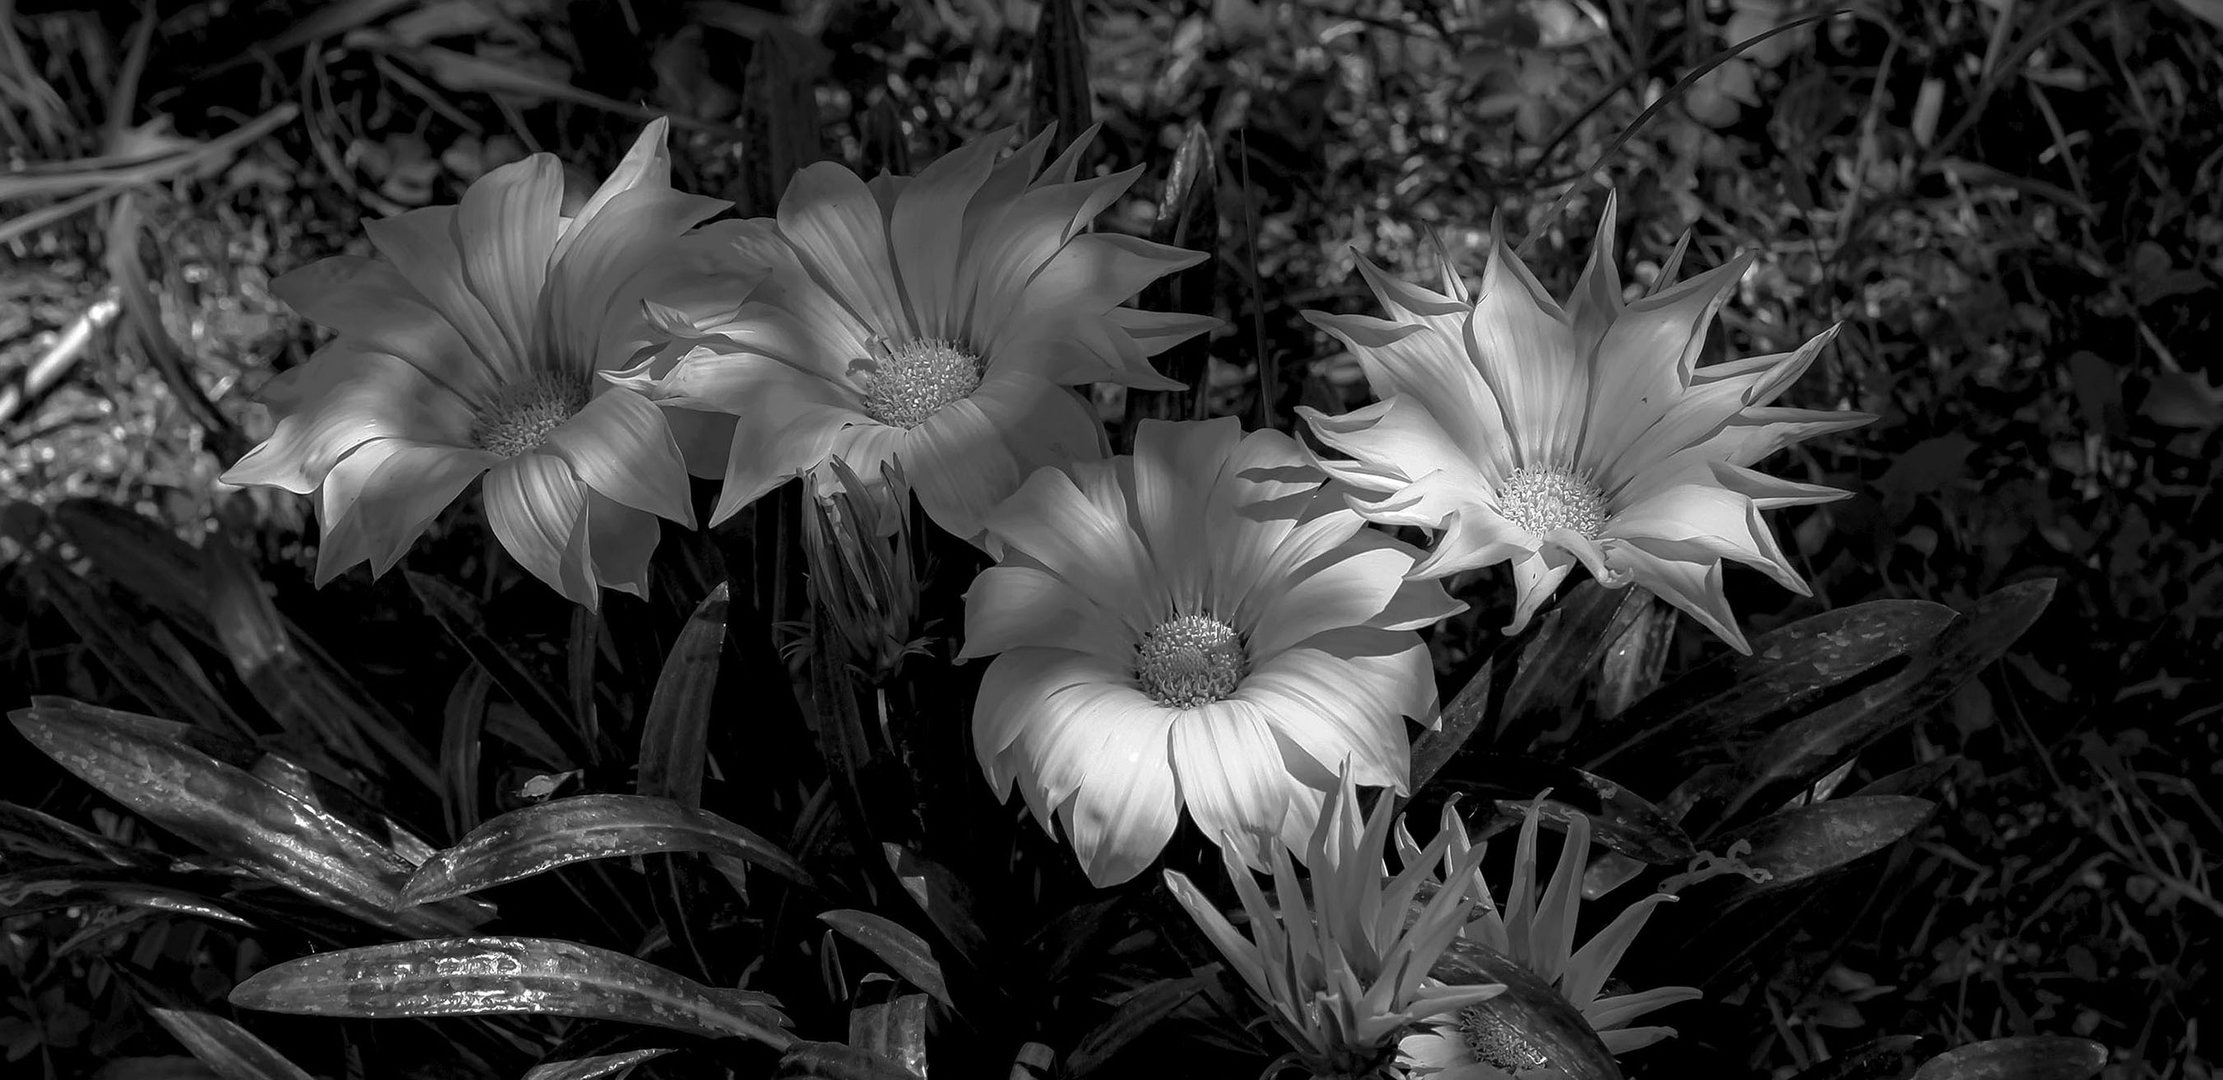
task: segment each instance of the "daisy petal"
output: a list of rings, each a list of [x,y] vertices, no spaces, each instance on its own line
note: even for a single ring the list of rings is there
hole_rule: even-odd
[[[567,461],[577,478],[605,497],[638,510],[661,516],[691,528],[694,524],[686,465],[664,419],[664,410],[628,389],[610,388],[595,396],[584,408],[548,435],[545,450]]]
[[[365,223],[365,233],[377,248],[462,337],[479,358],[505,379],[522,375],[527,369],[489,310],[467,284],[455,226],[458,207],[437,205]]]
[[[1008,132],[972,141],[937,160],[917,176],[897,198],[889,230],[896,267],[910,299],[917,332],[929,338],[949,338],[955,329],[951,322],[968,206],[990,174],[996,150],[1008,140]]]
[[[776,213],[780,232],[824,279],[826,287],[875,333],[904,340],[916,336],[890,267],[890,248],[881,208],[862,180],[833,162],[821,162],[804,168],[790,181]]]
[[[612,500],[589,487],[586,491],[585,511],[588,547],[594,576],[601,586],[647,599],[647,579],[650,560],[660,537],[660,526],[656,515]]]
[[[1293,783],[1281,766],[1273,731],[1257,707],[1239,699],[1228,699],[1183,712],[1171,727],[1173,763],[1189,813],[1207,837],[1232,837],[1245,861],[1255,866],[1265,865],[1267,845],[1278,845],[1281,825],[1286,813]]]
[[[271,283],[271,292],[303,316],[375,350],[395,355],[421,370],[426,377],[466,401],[477,401],[494,385],[492,372],[441,313],[389,262],[356,256],[329,257],[285,274]]]
[[[484,495],[487,521],[506,550],[529,572],[572,601],[593,609],[599,601],[587,550],[586,490],[564,461],[550,454],[527,452],[494,465],[487,474]]]
[[[280,417],[271,436],[251,450],[222,475],[226,484],[276,486],[299,494],[314,490],[341,457],[366,441],[385,438],[468,446],[471,412],[463,402],[428,379],[421,370],[389,354],[357,348],[341,340],[320,351],[308,363],[280,374],[264,386],[260,396]]]
[[[535,317],[555,243],[563,189],[561,166],[553,154],[536,154],[524,160],[499,167],[469,185],[452,221],[460,254],[463,281],[484,306],[522,371],[536,363]]]
[[[1178,821],[1180,798],[1169,756],[1168,734],[1174,710],[1141,708],[1129,712],[1122,723],[1106,726],[1103,745],[1088,758],[1087,771],[1080,788],[1062,814],[1070,837],[1092,884],[1102,888],[1130,880],[1158,857]]]
[[[1621,1026],[1634,1019],[1670,1005],[1703,997],[1700,990],[1689,987],[1663,987],[1600,1000],[1583,1014],[1601,1034]]]

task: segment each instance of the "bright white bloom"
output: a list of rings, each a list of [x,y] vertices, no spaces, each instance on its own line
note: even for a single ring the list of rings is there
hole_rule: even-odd
[[[652,123],[613,174],[573,217],[562,216],[563,178],[558,159],[545,153],[494,170],[472,184],[458,206],[430,207],[366,224],[384,259],[330,258],[278,279],[272,290],[301,313],[340,332],[307,363],[270,380],[261,396],[278,418],[274,433],[225,473],[225,482],[317,493],[323,532],[317,582],[367,559],[376,575],[390,568],[442,510],[483,473],[485,516],[502,545],[530,572],[575,602],[594,608],[603,586],[641,595],[660,517],[692,525],[686,469],[658,406],[597,379],[598,372],[632,363],[634,352],[651,341],[641,311],[638,272],[684,231],[728,204],[671,190],[663,120]]]
[[[975,751],[999,794],[1017,784],[1045,829],[1057,814],[1091,880],[1101,885],[1128,880],[1153,860],[1171,835],[1183,804],[1207,837],[1232,844],[1250,865],[1265,866],[1269,849],[1302,844],[1342,761],[1361,784],[1405,788],[1410,764],[1404,716],[1434,722],[1437,701],[1428,650],[1416,631],[1462,609],[1434,583],[1405,580],[1419,552],[1365,526],[1291,438],[1273,431],[1242,434],[1238,420],[1140,424],[1133,456],[1039,471],[985,521],[1006,554],[967,593],[964,658],[999,654],[985,674],[974,709]]]
[[[1146,358],[1215,324],[1211,318],[1118,306],[1158,278],[1206,256],[1130,237],[1081,231],[1140,174],[1140,167],[1102,178],[1074,179],[1081,142],[1042,170],[1047,131],[998,164],[994,157],[1008,137],[1000,132],[950,153],[915,178],[882,177],[868,184],[836,163],[818,163],[796,174],[773,221],[718,222],[688,240],[682,262],[700,269],[661,301],[658,318],[680,342],[703,342],[679,360],[643,364],[629,383],[670,404],[735,418],[688,445],[693,468],[725,477],[715,523],[800,473],[814,474],[819,494],[834,490],[826,461],[839,456],[861,477],[877,477],[888,460],[898,459],[928,516],[955,536],[976,539],[984,515],[1037,468],[1106,454],[1102,427],[1073,385],[1098,382],[1153,389],[1179,388],[1152,369]]]
[[[1632,904],[1579,950],[1572,948],[1581,900],[1581,883],[1592,834],[1587,817],[1572,815],[1556,869],[1541,890],[1535,876],[1538,811],[1532,803],[1519,838],[1509,900],[1501,913],[1477,872],[1467,885],[1481,900],[1462,934],[1526,966],[1558,991],[1589,1022],[1610,1052],[1619,1055],[1674,1035],[1671,1027],[1627,1027],[1628,1022],[1662,1007],[1702,996],[1694,987],[1665,987],[1641,992],[1606,995],[1603,989],[1618,963],[1657,905],[1673,897],[1661,892]],[[1540,1080],[1561,1076],[1537,1045],[1485,1002],[1427,1022],[1425,1030],[1400,1041],[1400,1062],[1416,1080]],[[1399,847],[1410,853],[1421,850],[1402,834]],[[1454,819],[1447,813],[1448,831],[1463,839]],[[1456,842],[1451,854],[1465,855]]]
[[[1722,593],[1723,562],[1750,564],[1802,596],[1808,592],[1759,514],[1766,509],[1841,499],[1847,492],[1770,477],[1749,466],[1792,443],[1868,423],[1867,414],[1773,407],[1772,403],[1809,365],[1835,330],[1819,335],[1794,352],[1695,366],[1710,323],[1750,260],[1742,259],[1647,298],[1626,303],[1610,251],[1615,212],[1609,200],[1589,264],[1563,310],[1498,237],[1476,297],[1446,269],[1443,293],[1393,280],[1368,261],[1359,264],[1389,318],[1307,312],[1307,318],[1351,347],[1380,402],[1338,417],[1300,409],[1320,441],[1352,459],[1322,461],[1323,468],[1373,496],[1357,505],[1373,521],[1442,530],[1434,550],[1415,573],[1432,578],[1511,561],[1519,599],[1508,633],[1520,630],[1578,562],[1609,588],[1637,583],[1689,614],[1743,652],[1749,650]]]
[[[1482,851],[1468,848],[1455,822],[1425,849],[1407,852],[1401,872],[1391,879],[1382,861],[1396,800],[1382,797],[1362,826],[1355,787],[1347,770],[1325,804],[1307,847],[1311,903],[1286,849],[1274,852],[1274,901],[1268,901],[1230,844],[1224,851],[1226,866],[1247,914],[1252,937],[1246,940],[1182,873],[1165,871],[1167,885],[1255,995],[1266,1005],[1275,1024],[1298,1049],[1293,1057],[1316,1077],[1357,1078],[1384,1075],[1400,1033],[1416,1022],[1473,1008],[1505,991],[1501,984],[1449,986],[1426,978],[1443,952],[1457,936],[1476,899],[1470,888],[1437,888],[1422,904],[1414,904],[1424,884],[1472,881]]]

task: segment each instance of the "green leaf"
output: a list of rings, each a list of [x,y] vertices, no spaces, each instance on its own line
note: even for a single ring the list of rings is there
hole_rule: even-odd
[[[1564,734],[1551,728],[1564,728],[1580,720],[1583,703],[1581,695],[1610,645],[1643,613],[1649,597],[1642,589],[1607,589],[1593,580],[1584,580],[1540,619],[1535,633],[1519,646],[1519,662],[1505,691],[1495,746],[1512,752],[1526,749],[1539,740]]]
[[[1548,983],[1526,966],[1476,941],[1462,937],[1453,941],[1431,971],[1431,976],[1453,985],[1505,984],[1506,991],[1472,1008],[1499,1025],[1500,1032],[1511,1041],[1522,1044],[1570,1080],[1621,1080],[1622,1075],[1612,1055],[1589,1022]]]
[[[1832,610],[1774,630],[1755,638],[1750,656],[1728,651],[1639,702],[1613,722],[1596,725],[1571,756],[1595,769],[1612,759],[1641,749],[1646,756],[1664,756],[1681,766],[1722,758],[1752,732],[1817,708],[1855,689],[1845,684],[1859,675],[1930,644],[1956,616],[1949,607],[1922,601],[1883,600]]]
[[[1953,773],[1963,759],[1958,755],[1949,754],[1928,762],[1919,763],[1879,778],[1852,793],[1857,796],[1876,795],[1915,795],[1925,792]]]
[[[373,775],[384,775],[386,761],[396,763],[427,788],[437,785],[437,774],[422,745],[366,691],[284,619],[266,594],[260,575],[226,533],[211,535],[200,552],[209,625],[244,685],[287,731],[315,743],[318,747]]]
[[[659,1027],[709,1037],[746,1037],[782,1049],[793,1042],[775,998],[753,992],[710,987],[622,953],[564,941],[508,937],[467,937],[384,944],[312,955],[265,969],[236,986],[228,999],[236,1006],[277,1012],[364,1019],[502,1014],[539,1014],[610,1020]]]
[[[438,786],[450,836],[461,837],[479,825],[480,768],[491,681],[484,668],[474,664],[461,676],[445,701],[440,756],[440,782]]]
[[[1517,822],[1540,791],[1550,789],[1550,796],[1543,801],[1541,816],[1564,825],[1571,810],[1588,816],[1599,841],[1612,850],[1655,865],[1681,864],[1695,855],[1697,850],[1679,825],[1659,808],[1618,783],[1579,769],[1531,758],[1492,754],[1480,763],[1473,779],[1441,783],[1439,789],[1448,794],[1465,794],[1498,801],[1497,822]]]
[[[2109,1052],[2100,1044],[2083,1038],[2052,1036],[2026,1036],[1985,1041],[1951,1050],[1921,1065],[1912,1080],[2089,1080],[2106,1066]]]
[[[905,890],[942,935],[957,951],[958,956],[977,962],[987,948],[989,938],[973,914],[978,906],[964,883],[944,866],[898,844],[888,843],[882,846],[890,866]]]
[[[102,499],[68,499],[54,506],[50,520],[102,575],[165,615],[182,628],[212,646],[218,640],[205,615],[209,604],[197,550],[154,519]]]
[[[1924,823],[1936,807],[1929,801],[1905,795],[1851,796],[1783,811],[1721,838],[1724,845],[1746,839],[1753,849],[1742,857],[1745,865],[1768,871],[1771,879],[1749,886],[1760,890],[1781,888],[1847,864],[1891,845]]]
[[[1108,1018],[1082,1038],[1068,1057],[1065,1066],[1065,1075],[1077,1080],[1103,1067],[1119,1052],[1218,980],[1222,966],[1215,962],[1186,977],[1163,979],[1146,985],[1128,995]]]
[[[144,716],[124,720],[72,704],[66,706],[38,705],[9,714],[26,738],[62,766],[140,816],[217,856],[333,909],[399,933],[418,936],[467,930],[486,918],[475,904],[449,904],[397,912],[391,908],[411,868],[399,855],[360,830],[262,778],[156,733],[165,722]]]
[[[894,973],[946,1005],[953,1006],[942,972],[927,943],[913,932],[886,918],[867,912],[850,909],[839,909],[820,913],[819,918],[837,932],[867,949],[889,966]]]
[[[1599,716],[1615,717],[1657,689],[1674,637],[1678,611],[1643,590],[1631,590],[1639,594],[1631,600],[1635,608],[1618,634],[1609,642],[1596,677],[1595,697]]]
[[[207,1013],[162,1007],[149,1007],[148,1013],[196,1058],[225,1080],[311,1080],[310,1075],[273,1048],[235,1023]]]
[[[875,975],[866,977],[849,1012],[849,1045],[867,1051],[897,1065],[917,1080],[925,1080],[928,1074],[925,1040],[928,1000],[925,994],[900,991],[895,980]]]
[[[183,915],[250,928],[255,924],[208,900],[207,893],[220,891],[227,883],[222,879],[182,874],[163,869],[94,865],[58,865],[0,872],[0,913],[16,915],[96,903],[127,909],[140,908],[175,915]]]
[[[1410,789],[1417,794],[1425,791],[1451,760],[1456,757],[1473,735],[1491,719],[1490,705],[1496,666],[1487,658],[1443,711],[1436,727],[1423,730],[1415,737],[1411,747]]]
[[[629,1051],[599,1055],[557,1062],[543,1062],[525,1073],[525,1080],[620,1080],[639,1064],[674,1052],[667,1048],[643,1048]]]
[[[2010,585],[1984,597],[1970,611],[1950,625],[1908,670],[1789,723],[1760,742],[1740,767],[1741,790],[1730,802],[1729,812],[1786,787],[1804,786],[1845,758],[1855,755],[1884,735],[1950,697],[1960,685],[1999,658],[2041,614],[2054,590],[2054,581],[2047,579]]]
[[[636,789],[640,795],[668,798],[686,807],[700,806],[709,719],[724,645],[729,606],[729,586],[722,581],[706,596],[687,621],[662,668],[643,723]]]
[[[404,578],[424,607],[461,647],[486,670],[500,688],[558,742],[574,766],[590,764],[595,760],[591,745],[574,726],[576,720],[569,706],[550,691],[550,677],[536,664],[520,655],[493,635],[479,607],[471,598],[439,578],[405,569]]]
[[[1877,1039],[1799,1073],[1793,1080],[1893,1080],[1904,1075],[1908,1062],[1927,1054],[1921,1047],[1928,1045],[1933,1048],[1938,1041],[1932,1037],[1900,1035]]]
[[[783,1080],[917,1080],[917,1076],[901,1066],[872,1052],[840,1043],[807,1041],[795,1043],[784,1055],[776,1075]]]
[[[135,699],[169,714],[191,718],[193,726],[243,737],[250,733],[247,725],[213,687],[206,672],[166,622],[151,618],[135,605],[118,601],[49,558],[32,558],[27,563],[37,574],[43,598],[52,603],[83,641],[87,649]]]
[[[153,853],[130,848],[40,811],[11,802],[0,802],[0,850],[54,860],[106,862],[118,865],[150,865],[163,860]]]
[[[417,870],[400,893],[402,904],[424,903],[459,896],[587,860],[658,853],[699,852],[736,858],[760,865],[807,887],[812,878],[789,854],[747,829],[706,811],[689,809],[671,800],[632,795],[600,794],[557,799],[509,812],[483,824],[455,846],[441,851]]]

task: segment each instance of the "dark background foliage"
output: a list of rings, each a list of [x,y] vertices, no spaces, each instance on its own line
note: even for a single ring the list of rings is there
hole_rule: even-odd
[[[2113,1078],[2213,1076],[2198,1017],[2213,1019],[2223,902],[2209,877],[2223,834],[2217,780],[2223,537],[2212,526],[2223,443],[2223,33],[2189,8],[2150,0],[1881,0],[1766,39],[1689,82],[1727,49],[1784,21],[1827,12],[1800,0],[1346,0],[1313,6],[1033,0],[810,1],[786,11],[706,0],[689,4],[293,0],[81,6],[0,0],[0,705],[52,693],[163,715],[182,700],[255,701],[238,681],[147,686],[114,642],[87,639],[69,605],[145,615],[140,589],[107,588],[82,530],[52,524],[100,518],[99,503],[156,520],[189,545],[244,544],[276,607],[430,744],[469,691],[401,574],[308,586],[316,535],[299,500],[220,489],[221,465],[268,430],[252,391],[274,371],[302,361],[317,333],[269,296],[272,277],[326,254],[362,250],[360,220],[451,200],[486,170],[531,151],[557,152],[583,184],[612,162],[647,116],[670,112],[680,184],[765,214],[798,165],[826,157],[903,172],[1004,125],[1100,123],[1093,163],[1144,166],[1143,179],[1100,225],[1211,248],[1217,258],[1159,300],[1228,321],[1202,351],[1177,357],[1209,412],[1287,428],[1297,404],[1336,410],[1364,400],[1350,359],[1298,317],[1303,308],[1367,311],[1354,252],[1409,277],[1433,277],[1440,252],[1478,274],[1493,217],[1548,283],[1572,283],[1609,182],[1619,192],[1624,273],[1653,281],[1681,242],[1683,273],[1759,254],[1716,331],[1708,358],[1785,350],[1835,324],[1841,328],[1790,403],[1870,410],[1874,426],[1795,452],[1773,470],[1856,492],[1841,503],[1776,515],[1779,535],[1815,587],[1811,599],[1732,572],[1731,599],[1755,633],[1876,598],[1932,600],[1966,609],[1979,595],[2050,577],[2058,590],[2039,622],[1999,664],[1870,752],[1850,785],[1935,762],[1942,808],[1911,841],[1835,880],[1817,918],[1725,1002],[1758,1026],[1704,1022],[1652,1067],[1669,1076],[1702,1062],[1785,1076],[1888,1030],[1956,1042],[2013,1035],[2082,1034],[2109,1047]],[[117,971],[159,971],[174,992],[218,1003],[274,946],[190,920],[82,907],[9,917],[0,940],[0,1053],[13,1069],[89,1075],[108,1058],[177,1055]],[[404,565],[464,583],[560,655],[571,616],[548,596],[507,589],[465,507]],[[58,770],[13,746],[0,770],[15,800],[132,844],[139,826]],[[1462,583],[1479,609],[1437,635],[1448,695],[1497,641],[1506,593],[1498,580]],[[709,577],[664,564],[657,603],[636,611],[650,672]],[[1182,413],[1189,402],[1098,396],[1107,419]],[[1668,660],[1671,675],[1722,650],[1687,624]],[[768,784],[765,811],[794,820],[808,791]],[[491,798],[525,787],[530,768],[485,777]],[[313,1042],[313,1030],[265,1017],[258,1032]],[[799,610],[790,596],[743,598],[772,616]],[[150,639],[154,649],[208,653],[203,642]],[[1670,958],[1630,977],[1675,981]]]

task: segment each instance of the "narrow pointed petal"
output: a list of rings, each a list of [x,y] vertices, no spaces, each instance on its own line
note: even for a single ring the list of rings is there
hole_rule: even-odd
[[[1583,432],[1591,379],[1588,362],[1565,318],[1533,283],[1534,279],[1501,238],[1496,241],[1473,314],[1467,325],[1467,345],[1495,398],[1503,404],[1508,429],[1519,455],[1518,465],[1550,465],[1573,460]]]
[[[1653,543],[1639,540],[1615,546],[1610,556],[1611,563],[1634,582],[1694,618],[1740,652],[1749,653],[1750,649],[1727,604],[1722,584],[1722,564],[1719,558],[1693,559],[1675,558],[1654,548]]]
[[[1606,982],[1657,906],[1676,899],[1672,894],[1655,893],[1629,905],[1612,922],[1583,945],[1571,958],[1564,981],[1560,985],[1561,993],[1577,1008],[1587,1011]]]
[[[670,162],[667,146],[669,120],[660,116],[648,123],[617,167],[608,175],[574,217],[575,226],[558,239],[552,256],[558,261],[577,241],[580,223],[590,223],[621,194],[640,188],[670,188]]]
[[[1596,1003],[1583,1014],[1601,1034],[1621,1026],[1634,1019],[1670,1005],[1703,997],[1700,990],[1689,987],[1662,987],[1636,993],[1608,998]]]

